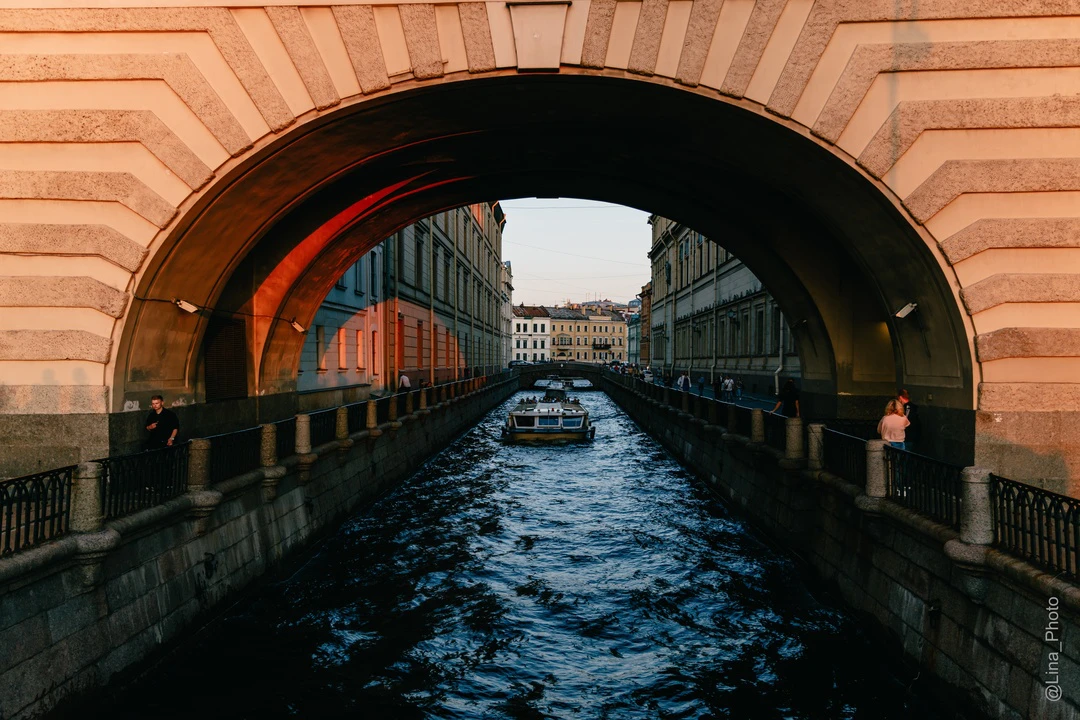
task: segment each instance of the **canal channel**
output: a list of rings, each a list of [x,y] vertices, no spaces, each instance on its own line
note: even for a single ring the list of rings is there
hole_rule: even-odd
[[[114,687],[78,710],[115,718],[539,718],[935,718],[911,675],[887,662],[851,617],[805,583],[797,562],[775,550],[716,499],[601,392],[581,395],[598,429],[595,441],[581,445],[523,446],[502,444],[498,433],[514,398],[496,410],[399,488],[347,521],[288,576],[264,585],[124,687]]]

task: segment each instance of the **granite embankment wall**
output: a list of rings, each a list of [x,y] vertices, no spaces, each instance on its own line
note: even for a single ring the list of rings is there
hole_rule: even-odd
[[[1080,588],[986,545],[971,545],[956,531],[882,498],[868,497],[863,488],[825,471],[807,469],[807,462],[728,431],[713,417],[698,418],[684,411],[679,393],[668,393],[679,409],[645,396],[609,377],[602,387],[637,422],[730,504],[740,508],[759,528],[795,553],[910,664],[918,667],[918,682],[971,717],[1058,719],[1080,717]]]
[[[34,717],[56,706],[61,700],[102,685],[211,616],[221,604],[366,503],[406,479],[416,468],[519,388],[519,380],[513,377],[339,440],[335,440],[271,466],[188,493],[165,503],[104,524],[100,531],[75,533],[0,560],[0,720]]]

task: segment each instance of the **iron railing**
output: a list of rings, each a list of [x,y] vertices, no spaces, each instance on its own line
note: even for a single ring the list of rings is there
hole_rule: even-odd
[[[394,402],[392,396],[387,396],[376,399],[376,409],[377,423],[381,424],[389,422],[390,415],[391,403]]]
[[[261,445],[262,427],[255,427],[235,432],[208,437],[210,442],[209,479],[212,484],[249,472],[261,466]]]
[[[310,413],[310,440],[312,448],[329,442],[336,438],[336,416],[337,412],[336,408]]]
[[[751,408],[739,406],[735,406],[735,426],[734,430],[728,430],[735,434],[742,435],[749,438],[752,434],[752,417]]]
[[[294,416],[274,423],[276,427],[275,432],[276,455],[279,463],[284,459],[295,455],[296,427],[296,417]]]
[[[786,417],[778,414],[763,412],[764,420],[765,444],[773,448],[784,452],[786,448]]]
[[[856,485],[865,486],[867,453],[866,448],[866,440],[827,428],[823,434],[823,464],[825,470]]]
[[[72,485],[76,466],[68,466],[0,482],[0,556],[6,556],[18,551],[61,536],[69,530]]]
[[[1080,500],[1064,496],[991,474],[991,492],[994,526],[994,545],[1003,551],[1019,557],[1052,573],[1066,575],[1073,579],[1080,578],[1078,563],[1078,549],[1080,545]]]
[[[349,434],[358,432],[366,427],[366,400],[361,402],[353,403],[346,406],[347,412],[348,428]]]
[[[102,465],[102,495],[104,512],[107,519],[120,517],[135,511],[163,503],[186,492],[188,471],[189,443],[124,456],[111,457],[97,461]]]
[[[884,450],[886,481],[886,496],[891,500],[954,528],[959,528],[961,499],[961,467],[949,464],[927,457],[899,449],[886,444]]]

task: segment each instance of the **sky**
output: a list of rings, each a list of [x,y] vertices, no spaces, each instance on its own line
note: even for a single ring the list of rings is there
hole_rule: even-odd
[[[501,201],[507,220],[503,235],[503,261],[511,261],[513,277],[513,304],[561,306],[569,299],[575,302],[604,299],[625,303],[633,299],[650,279],[650,265],[647,255],[651,242],[651,227],[647,224],[648,213],[618,205],[578,199],[529,198]]]

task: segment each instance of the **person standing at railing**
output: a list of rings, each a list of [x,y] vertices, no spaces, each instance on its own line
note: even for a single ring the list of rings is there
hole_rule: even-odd
[[[785,417],[792,418],[800,417],[799,392],[793,379],[788,379],[781,390],[776,404],[770,413],[775,413],[782,408],[781,414]]]
[[[911,427],[907,432],[907,437],[905,441],[905,446],[916,444],[918,440],[918,433],[919,429],[916,405],[911,402],[909,394],[907,390],[902,388],[898,393],[897,400],[901,405],[904,414],[911,423]]]
[[[179,429],[179,421],[175,413],[164,407],[162,395],[154,395],[151,399],[151,411],[148,415],[145,424],[148,435],[145,444],[147,450],[158,449],[171,446],[175,443]]]
[[[677,381],[677,385],[679,390],[683,392],[689,392],[691,386],[691,382],[688,371],[684,371],[679,377]]]
[[[885,409],[885,414],[879,423],[877,429],[881,439],[887,442],[892,446],[902,450],[906,450],[906,430],[911,424],[910,420],[905,416],[903,404],[899,400],[895,399],[889,401]]]

